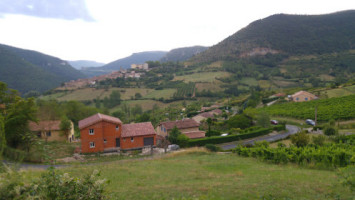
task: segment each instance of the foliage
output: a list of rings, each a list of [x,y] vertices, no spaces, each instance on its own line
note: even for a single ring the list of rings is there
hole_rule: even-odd
[[[247,116],[243,114],[239,114],[232,117],[227,121],[228,126],[231,128],[239,128],[244,129],[250,127],[252,124],[252,120]]]
[[[315,107],[317,106],[317,121],[328,121],[334,119],[338,120],[340,119],[344,120],[355,119],[355,95],[348,95],[350,96],[337,97],[333,98],[316,100],[312,101],[304,102],[292,102],[280,104],[274,104],[274,105],[258,109],[250,109],[249,112],[254,113],[266,112],[273,116],[277,116],[292,117],[300,119],[310,119],[314,118]]]
[[[257,118],[257,123],[256,123],[257,125],[262,127],[267,128],[271,126],[270,123],[270,119],[269,115],[265,112],[262,112],[262,114],[261,112]]]
[[[0,112],[0,159],[2,159],[3,152],[6,146],[5,128],[4,127],[4,118],[1,114]]]
[[[105,97],[103,103],[106,108],[112,108],[118,105],[120,105],[121,101],[121,99],[120,92],[118,91],[112,91],[109,97],[110,98]]]
[[[309,142],[310,141],[310,137],[304,132],[300,132],[296,134],[291,136],[291,140],[292,144],[296,145],[298,147],[302,147],[306,146]]]
[[[236,135],[235,134],[226,136],[215,136],[197,139],[191,139],[189,142],[189,146],[203,146],[207,144],[217,144],[224,143],[251,138],[260,136],[265,135],[271,132],[272,129],[270,128],[260,128],[260,129],[250,132],[242,134]]]
[[[70,120],[66,118],[64,118],[63,120],[62,118],[60,125],[60,130],[65,134],[63,135],[67,136],[69,135],[69,131],[72,129],[72,125]]]
[[[168,138],[168,139],[171,144],[177,144],[178,142],[178,136],[182,134],[181,133],[179,129],[175,126],[174,127],[169,133]]]
[[[70,200],[83,199],[107,199],[103,194],[104,190],[104,186],[107,181],[98,179],[100,173],[96,170],[90,175],[86,175],[82,178],[76,178],[70,177],[68,173],[62,173],[50,167],[47,172],[43,173],[41,178],[39,180],[30,182],[25,182],[22,172],[17,172],[10,169],[0,175],[0,195],[1,199],[59,199],[66,199]]]
[[[220,150],[220,148],[215,145],[211,144],[207,144],[206,143],[205,148],[211,151],[212,152],[216,152]]]
[[[322,135],[320,135],[312,137],[312,140],[315,145],[321,146],[325,143],[326,137]]]
[[[188,146],[188,143],[190,139],[184,134],[179,134],[177,138],[177,144],[181,147],[183,148]]]
[[[324,128],[324,134],[328,136],[336,135],[337,133],[337,129],[333,127],[329,126],[328,126]]]
[[[206,137],[216,136],[220,136],[221,134],[221,132],[214,130],[208,130],[205,135],[206,135]]]
[[[263,146],[253,147],[248,148],[246,147],[238,146],[232,151],[240,155],[250,157],[255,157],[275,163],[286,163],[290,162],[299,164],[301,165],[316,166],[320,168],[332,168],[343,167],[355,164],[355,147],[350,144],[339,144],[332,143],[321,146],[315,145],[299,146],[301,147],[293,146],[287,148],[283,146],[275,148],[272,148]]]

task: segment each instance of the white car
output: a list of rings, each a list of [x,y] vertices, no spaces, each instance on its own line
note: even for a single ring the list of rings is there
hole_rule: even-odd
[[[306,122],[306,124],[310,125],[315,126],[315,122],[313,120],[309,119],[307,119]]]

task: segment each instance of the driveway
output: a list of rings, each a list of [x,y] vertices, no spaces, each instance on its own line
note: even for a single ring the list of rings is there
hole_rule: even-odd
[[[290,135],[294,134],[300,131],[300,128],[296,126],[292,125],[286,125],[286,128],[287,132],[281,134],[262,136],[264,137],[259,137],[255,139],[248,140],[242,141],[242,144],[246,145],[247,144],[252,144],[252,145],[257,141],[263,141],[272,142],[286,138]],[[229,150],[235,148],[237,145],[237,143],[233,144],[223,145],[218,145],[224,150]]]

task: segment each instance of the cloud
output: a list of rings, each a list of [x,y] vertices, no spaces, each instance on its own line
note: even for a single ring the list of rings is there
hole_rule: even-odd
[[[69,20],[81,19],[85,21],[95,21],[90,15],[86,7],[86,4],[84,0],[0,0],[0,16],[3,14],[19,14],[39,17],[44,18],[53,18]]]

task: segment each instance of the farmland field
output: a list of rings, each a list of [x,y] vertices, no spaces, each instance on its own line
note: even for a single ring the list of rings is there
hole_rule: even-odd
[[[146,98],[150,99],[154,98],[158,99],[161,98],[168,99],[172,97],[177,90],[175,89],[165,89],[161,90],[154,90],[150,92],[146,95],[143,97]]]
[[[247,85],[252,86],[258,86],[258,81],[254,78],[242,78],[240,82]]]
[[[152,159],[147,159],[127,160],[91,165],[77,165],[59,170],[67,172],[72,176],[83,176],[91,173],[95,169],[101,170],[101,177],[110,181],[106,187],[106,194],[113,199],[336,199],[351,199],[352,195],[349,189],[341,185],[335,171],[317,170],[304,168],[293,165],[280,165],[270,164],[251,158],[244,158],[234,154],[223,154],[209,153],[203,150],[189,150],[182,152],[169,154],[165,156]],[[41,171],[28,171],[29,177],[34,178],[40,175]]]
[[[218,78],[230,76],[228,72],[222,72],[218,71],[220,72],[205,72],[195,73],[187,75],[181,76],[175,76],[173,81],[182,80],[186,83],[191,82],[212,82]]]
[[[350,86],[341,88],[332,89],[330,90],[326,90],[321,92],[321,95],[326,95],[328,98],[337,97],[345,96],[355,94],[355,85]]]

